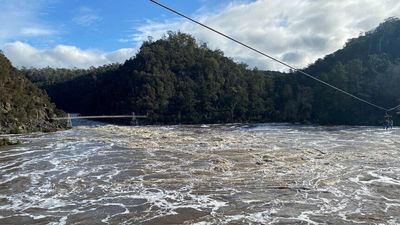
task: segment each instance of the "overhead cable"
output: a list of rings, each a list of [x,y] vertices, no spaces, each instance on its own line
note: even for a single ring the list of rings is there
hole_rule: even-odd
[[[386,108],[366,100],[359,97],[344,90],[326,82],[302,70],[288,64],[280,60],[253,47],[229,36],[215,29],[196,20],[177,11],[159,2],[154,0],[149,0],[152,2],[171,12],[180,16],[207,29],[224,37],[255,52],[276,62],[287,67],[292,70],[304,75],[310,78],[331,88],[336,90],[357,100],[367,104],[378,109],[388,112],[398,109],[400,105],[392,108]]]

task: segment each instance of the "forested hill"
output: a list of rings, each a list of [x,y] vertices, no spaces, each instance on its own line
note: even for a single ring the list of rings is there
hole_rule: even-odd
[[[322,79],[357,96],[387,108],[400,104],[400,20],[395,18],[390,18],[373,30],[360,37],[349,40],[346,44],[344,48],[319,60],[315,63],[306,69],[309,73],[318,75]],[[350,124],[356,121],[356,125],[365,123],[372,124],[376,121],[382,120],[379,116],[382,111],[377,110],[372,107],[356,101],[333,90],[312,81],[308,81],[309,85],[313,90],[314,95],[313,106],[313,117],[314,121],[320,121],[323,123],[338,123]]]
[[[141,114],[148,113],[151,117],[150,122],[171,123],[209,123],[243,121],[270,121],[273,117],[274,111],[273,82],[270,76],[265,76],[264,72],[247,70],[245,65],[239,65],[223,56],[223,52],[210,50],[205,44],[199,46],[193,38],[187,34],[177,33],[170,33],[164,39],[153,42],[145,42],[136,56],[117,68],[104,67],[96,70],[90,70],[87,75],[83,75],[66,82],[56,82],[52,84],[43,86],[56,104],[67,111],[78,112],[85,114],[124,114],[134,112]],[[29,79],[43,80],[37,72],[27,71]]]
[[[63,127],[64,125],[50,120],[56,114],[61,112],[57,111],[54,105],[49,100],[47,95],[28,80],[17,69],[13,68],[8,59],[0,52],[0,134],[5,133],[15,133],[39,131],[53,131]]]
[[[32,81],[38,81],[58,106],[68,111],[90,114],[148,113],[151,117],[150,122],[171,123],[213,123],[236,122],[300,122],[304,123],[378,125],[382,120],[383,112],[318,83],[300,74],[253,70],[249,69],[243,64],[238,64],[223,55],[222,51],[209,49],[205,44],[198,44],[194,38],[186,34],[169,32],[162,40],[144,42],[139,53],[122,65],[112,65],[77,73],[73,71],[65,72],[62,78],[54,69],[24,71]],[[390,107],[400,103],[400,21],[396,19],[389,19],[378,27],[362,36],[348,41],[344,48],[319,60],[304,70],[326,81],[365,99],[386,107]],[[72,73],[71,79],[65,79],[65,73]]]

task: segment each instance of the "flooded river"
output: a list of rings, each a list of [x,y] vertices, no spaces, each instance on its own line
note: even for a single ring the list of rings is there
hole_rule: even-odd
[[[76,127],[71,130],[49,134],[33,134],[17,137],[26,144],[0,148],[0,224],[164,224],[400,224],[400,129],[386,130],[370,127],[322,127],[273,125],[179,126],[167,126],[129,127],[105,125],[88,127]]]

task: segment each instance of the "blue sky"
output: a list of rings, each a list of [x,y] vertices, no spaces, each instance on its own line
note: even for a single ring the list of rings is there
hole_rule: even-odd
[[[35,0],[28,1],[12,0],[0,0],[0,3],[5,3],[0,6],[0,11],[15,11],[12,13],[19,14],[18,10],[31,12],[30,18],[34,25],[39,25],[42,29],[43,35],[16,35],[5,38],[2,42],[22,41],[38,47],[50,47],[57,44],[73,45],[85,49],[101,49],[107,51],[114,50],[120,48],[133,47],[135,43],[123,41],[135,33],[135,28],[146,23],[150,20],[169,20],[175,16],[146,0],[120,0],[116,1],[106,0]],[[208,4],[208,1],[197,0],[183,1],[165,0],[163,2],[179,9],[188,14],[192,14],[204,7]]]
[[[16,67],[72,67],[86,68],[116,62],[121,63],[135,54],[143,41],[150,35],[156,39],[169,30],[180,30],[191,34],[202,42],[206,42],[212,48],[219,48],[228,56],[238,61],[247,63],[252,67],[281,70],[281,67],[224,39],[174,15],[147,0],[0,0],[0,21],[3,21],[0,27],[0,48]],[[241,40],[280,59],[299,67],[306,66],[317,59],[342,47],[347,40],[373,28],[390,16],[400,16],[400,2],[396,0],[351,0],[347,1],[283,0],[159,0],[159,1]]]
[[[135,28],[145,23],[149,20],[166,20],[170,19],[174,16],[147,0],[126,0],[110,1],[88,0],[84,1],[78,0],[70,0],[68,1],[56,1],[47,4],[46,9],[47,7],[50,13],[42,15],[42,21],[51,21],[52,27],[56,28],[61,27],[60,34],[55,36],[59,42],[68,45],[73,45],[85,49],[89,48],[100,49],[107,51],[111,51],[120,48],[135,47],[135,43],[124,41],[136,32]],[[175,1],[167,0],[166,3],[178,8],[188,14],[192,14],[202,6],[201,1]]]

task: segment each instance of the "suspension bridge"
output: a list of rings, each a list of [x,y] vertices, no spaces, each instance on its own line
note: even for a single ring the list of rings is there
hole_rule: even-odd
[[[136,115],[134,112],[130,115],[100,115],[88,116],[84,115],[84,116],[73,114],[67,113],[67,116],[63,117],[54,117],[53,120],[66,120],[67,122],[67,126],[72,127],[72,120],[83,119],[107,119],[126,118],[131,118],[131,124],[133,125],[137,125],[138,123],[138,119],[143,119],[148,117],[148,115]]]

